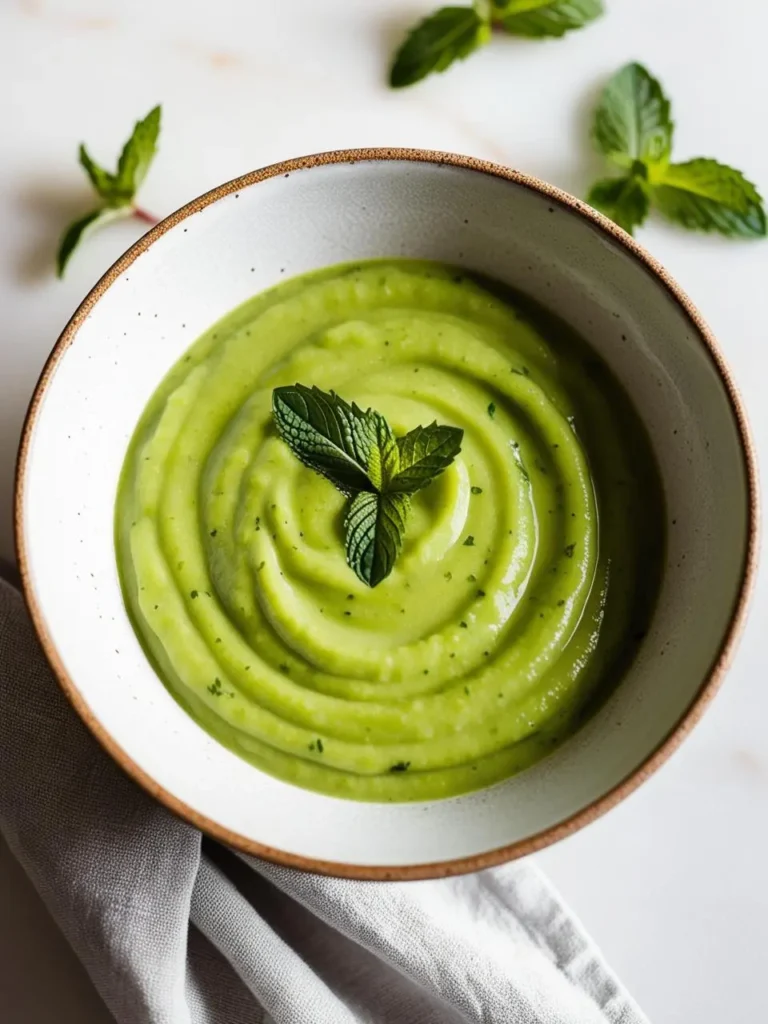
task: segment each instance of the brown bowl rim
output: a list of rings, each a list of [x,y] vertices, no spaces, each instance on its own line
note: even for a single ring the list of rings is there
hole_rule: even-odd
[[[368,148],[326,152],[276,163],[240,176],[196,198],[160,222],[123,254],[93,287],[66,325],[46,362],[36,386],[24,422],[16,467],[14,506],[15,545],[24,598],[48,662],[69,701],[100,744],[133,780],[172,812],[215,839],[238,850],[281,865],[321,874],[353,879],[399,881],[438,878],[474,872],[535,853],[587,826],[630,795],[671,756],[704,713],[720,686],[744,625],[749,598],[754,584],[758,558],[759,508],[756,454],[742,401],[715,337],[690,299],[656,259],[618,226],[580,200],[532,176],[492,162],[447,152],[399,148]],[[278,176],[323,165],[384,161],[406,161],[462,168],[509,181],[574,212],[616,242],[661,283],[687,317],[710,356],[728,397],[740,437],[748,494],[747,540],[740,588],[718,654],[689,707],[652,752],[618,784],[571,816],[529,837],[483,853],[425,864],[393,866],[347,864],[300,856],[259,843],[222,826],[194,810],[158,784],[129,757],[96,718],[65,669],[47,629],[33,589],[26,550],[23,518],[25,479],[30,445],[41,403],[58,364],[91,310],[111,285],[142,253],[174,226],[227,195]]]

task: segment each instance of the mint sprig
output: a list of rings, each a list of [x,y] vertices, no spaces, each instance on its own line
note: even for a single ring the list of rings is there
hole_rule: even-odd
[[[588,193],[587,201],[612,219],[630,234],[644,222],[651,208],[686,228],[710,232],[715,231],[729,237],[765,237],[766,217],[762,199],[754,185],[738,170],[709,158],[699,158],[677,164],[671,162],[674,123],[671,118],[670,102],[658,81],[639,63],[631,63],[620,69],[606,85],[595,113],[592,134],[596,147],[613,163],[625,172],[622,176],[599,180]]]
[[[458,60],[462,60],[489,42],[493,29],[514,35],[532,38],[559,37],[572,30],[583,27],[603,14],[603,0],[476,0],[472,6],[449,6],[438,9],[412,29],[396,53],[390,72],[390,86],[400,88],[411,85],[434,73],[444,71]]]
[[[298,384],[273,389],[273,420],[281,438],[304,465],[325,477],[350,500],[345,522],[346,561],[360,579],[370,587],[375,587],[391,573],[401,548],[410,506],[410,495],[428,485],[450,465],[461,449],[463,429],[436,424],[416,428],[401,438],[396,438],[385,418],[373,409],[363,411],[354,403],[348,403],[334,393]]]
[[[137,206],[135,201],[138,190],[143,182],[155,156],[161,121],[161,107],[157,106],[143,119],[137,122],[120,155],[115,173],[111,173],[99,165],[90,155],[83,143],[79,150],[79,160],[100,201],[98,206],[69,226],[62,237],[57,256],[57,273],[61,278],[71,256],[85,235],[97,227],[116,219],[133,216],[150,223],[155,223],[156,219]]]

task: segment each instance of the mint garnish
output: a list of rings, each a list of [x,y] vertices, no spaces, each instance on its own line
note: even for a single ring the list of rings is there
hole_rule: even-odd
[[[101,202],[97,208],[80,218],[68,227],[61,240],[57,257],[57,274],[61,277],[72,254],[87,232],[112,220],[132,216],[153,224],[157,220],[136,205],[135,198],[154,158],[160,129],[161,109],[158,105],[143,119],[137,122],[130,137],[123,147],[115,173],[110,173],[94,161],[82,143],[79,150],[79,160]]]
[[[275,389],[273,393],[273,414],[278,433],[302,463],[325,477],[351,500],[345,520],[346,561],[359,578],[370,587],[375,587],[390,574],[401,548],[412,494],[428,485],[449,466],[460,450],[464,430],[436,424],[416,428],[401,438],[396,438],[384,417],[372,409],[364,411],[333,393],[297,384]]]
[[[418,24],[408,35],[396,53],[390,72],[390,85],[395,88],[411,85],[433,73],[444,71],[456,61],[465,58],[489,42],[493,28],[509,34],[531,38],[559,37],[572,30],[582,27],[603,14],[603,0],[476,0],[472,6],[450,6],[439,9]]]
[[[708,158],[698,158],[682,163],[671,163],[673,128],[669,102],[659,82],[639,63],[631,63],[620,69],[606,85],[595,113],[592,135],[596,146],[609,160],[625,172],[622,176],[604,179],[594,184],[586,199],[631,234],[646,218],[650,209],[655,208],[669,219],[689,229],[718,232],[729,237],[763,237],[766,233],[766,218],[762,200],[754,185],[738,170]]]

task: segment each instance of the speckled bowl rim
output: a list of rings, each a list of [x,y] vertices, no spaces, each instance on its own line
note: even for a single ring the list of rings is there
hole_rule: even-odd
[[[412,880],[445,877],[477,871],[535,853],[590,824],[636,790],[671,756],[704,713],[720,686],[744,626],[749,598],[755,581],[759,541],[759,506],[756,455],[743,404],[718,344],[695,306],[659,262],[618,226],[580,200],[536,178],[495,163],[445,152],[396,148],[376,148],[326,152],[274,164],[235,179],[196,198],[160,222],[130,248],[95,285],[73,315],[55,345],[38,380],[24,423],[16,467],[14,514],[15,542],[24,598],[48,662],[69,701],[100,744],[133,780],[171,811],[215,839],[238,850],[286,866],[322,874],[361,880]],[[59,363],[90,311],[120,275],[168,230],[225,196],[274,177],[317,166],[382,161],[400,161],[456,167],[512,182],[570,210],[614,241],[634,258],[639,266],[655,276],[684,313],[709,355],[726,391],[737,427],[746,476],[748,506],[747,541],[739,591],[719,651],[690,706],[648,757],[623,780],[578,812],[530,837],[486,852],[450,860],[407,866],[367,866],[307,858],[259,843],[226,828],[194,810],[165,789],[137,765],[97,720],[64,666],[50,634],[32,585],[23,516],[25,487],[31,440],[43,398]]]

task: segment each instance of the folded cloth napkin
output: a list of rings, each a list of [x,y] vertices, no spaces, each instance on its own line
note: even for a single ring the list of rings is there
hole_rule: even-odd
[[[118,1022],[125,1024],[507,1024],[641,1024],[646,1020],[603,962],[598,951],[531,862],[518,863],[458,879],[412,883],[365,883],[313,876],[236,854],[207,840],[136,787],[98,746],[61,694],[41,651],[17,590],[0,580],[0,827]]]

